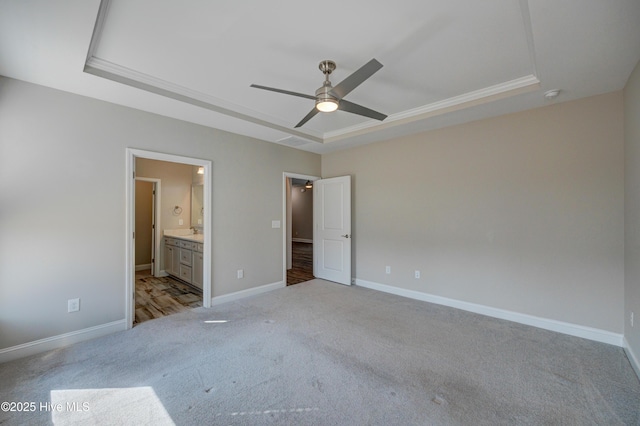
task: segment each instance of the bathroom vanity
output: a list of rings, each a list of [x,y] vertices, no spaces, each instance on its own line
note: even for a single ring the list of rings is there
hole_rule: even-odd
[[[164,268],[167,273],[183,281],[202,289],[203,287],[203,235],[199,234],[179,235],[173,235],[169,236],[165,234],[164,255]]]

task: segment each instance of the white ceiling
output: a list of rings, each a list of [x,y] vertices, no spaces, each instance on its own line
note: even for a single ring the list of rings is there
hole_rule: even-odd
[[[275,3],[256,0],[232,1],[112,0],[1,0],[0,5],[0,71],[2,75],[318,153],[322,153],[547,104],[542,93],[550,89],[562,89],[556,103],[621,89],[640,58],[640,0],[398,0],[390,3],[359,0],[329,0],[311,2],[284,0]],[[324,79],[317,63],[328,58],[338,64],[330,79],[335,85],[374,57],[385,66],[345,98],[390,116],[381,122],[341,111],[318,114],[301,128],[293,128],[313,107],[313,101],[248,87],[253,83],[313,95]]]

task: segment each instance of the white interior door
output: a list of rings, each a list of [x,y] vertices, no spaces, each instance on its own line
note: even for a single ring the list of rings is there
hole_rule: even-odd
[[[314,198],[314,277],[323,279],[351,286],[351,180],[349,176],[317,180],[313,184]]]

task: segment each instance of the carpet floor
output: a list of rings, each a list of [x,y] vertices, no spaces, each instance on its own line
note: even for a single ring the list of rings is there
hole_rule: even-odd
[[[0,425],[42,424],[329,425],[640,425],[640,382],[621,348],[354,286],[349,287],[315,280],[209,308],[199,308],[139,324],[133,329],[0,365],[0,401],[33,402],[35,410],[0,411]]]

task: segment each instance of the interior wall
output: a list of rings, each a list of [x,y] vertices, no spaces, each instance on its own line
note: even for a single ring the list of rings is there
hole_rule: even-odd
[[[640,376],[640,62],[631,75],[624,89],[624,101],[625,159],[625,280],[624,335],[631,353],[634,358],[636,370]],[[632,312],[634,316],[634,325],[632,328],[630,320]]]
[[[309,175],[320,175],[320,159],[318,155],[128,108],[0,76],[0,236],[0,349],[125,319],[126,148],[135,148],[213,161],[212,296],[218,296],[267,284],[283,282],[283,230],[271,227],[272,220],[282,220],[282,176],[285,171]],[[67,299],[81,298],[81,311],[67,314]],[[244,269],[244,279],[236,278],[236,269]]]
[[[623,106],[622,91],[571,102],[560,103],[533,110],[474,122],[325,155],[322,159],[322,177],[353,175],[354,276],[358,279],[515,312],[621,333],[623,329],[624,281]],[[421,270],[421,279],[414,278],[414,270]],[[385,266],[391,266],[391,274],[385,274]]]
[[[141,177],[156,178],[161,180],[160,229],[188,229],[191,225],[191,195],[192,173],[193,166],[185,164],[140,158],[136,158],[136,176]],[[180,213],[173,212],[176,206],[180,207],[181,211]],[[179,220],[183,221],[181,226]]]
[[[305,189],[303,193],[300,187],[292,187],[291,190],[292,212],[292,239],[309,240],[313,241],[313,191]]]
[[[135,183],[135,231],[136,235],[135,242],[135,266],[151,264],[152,242],[153,188],[154,184],[151,182],[137,180]]]

